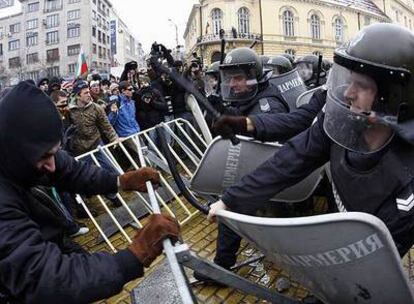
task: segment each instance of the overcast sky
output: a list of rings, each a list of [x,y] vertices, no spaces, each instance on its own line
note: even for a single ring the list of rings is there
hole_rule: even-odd
[[[162,43],[171,48],[176,45],[175,30],[175,26],[167,20],[170,19],[178,25],[178,34],[179,44],[184,45],[183,35],[185,30],[186,22],[190,13],[192,5],[200,2],[197,0],[110,0],[115,9],[134,35],[143,45],[145,51],[148,52],[152,43],[155,41]]]

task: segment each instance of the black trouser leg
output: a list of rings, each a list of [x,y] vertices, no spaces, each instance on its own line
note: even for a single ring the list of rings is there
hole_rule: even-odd
[[[215,263],[223,267],[228,269],[236,263],[237,257],[237,252],[240,246],[241,241],[241,237],[238,235],[225,225],[219,222],[218,229],[217,245],[216,254],[214,261]]]

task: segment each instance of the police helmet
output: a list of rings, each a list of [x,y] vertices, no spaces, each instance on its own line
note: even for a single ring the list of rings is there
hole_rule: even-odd
[[[414,110],[414,79],[412,74],[414,70],[414,34],[409,30],[394,24],[377,23],[364,28],[351,41],[337,49],[334,53],[334,62],[327,85],[328,89],[324,128],[329,137],[338,144],[350,150],[362,153],[371,153],[381,150],[391,141],[395,133],[414,145],[414,130],[413,126]]]
[[[223,64],[221,64],[219,68],[220,72],[221,86],[221,91],[223,100],[231,102],[245,102],[254,98],[258,91],[258,84],[263,81],[264,75],[262,62],[259,56],[251,49],[246,47],[231,50],[226,56]]]
[[[295,66],[298,70],[299,74],[305,83],[310,81],[316,77],[318,70],[318,64],[319,58],[315,55],[307,55],[297,59],[295,62]]]
[[[204,85],[205,83],[204,89],[206,93],[207,97],[208,96],[217,92],[217,88],[219,79],[219,69],[220,63],[221,62],[217,61],[211,64],[208,68],[205,73],[204,80]]]
[[[288,59],[283,56],[277,55],[279,56],[272,56],[267,63],[267,66],[273,70],[273,76],[281,75],[290,71],[293,69],[292,65]]]
[[[290,61],[291,65],[294,66],[295,58],[294,56],[288,53],[284,53],[280,55],[286,58]]]

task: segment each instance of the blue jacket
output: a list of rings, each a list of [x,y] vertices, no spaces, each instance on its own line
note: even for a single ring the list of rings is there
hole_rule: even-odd
[[[139,132],[140,128],[136,120],[136,110],[135,105],[133,100],[128,100],[122,93],[119,97],[119,107],[117,112],[110,112],[108,116],[109,121],[113,126],[119,137],[127,137],[134,134]]]

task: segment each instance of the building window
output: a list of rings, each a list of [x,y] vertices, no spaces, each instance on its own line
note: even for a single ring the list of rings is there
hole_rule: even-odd
[[[77,45],[69,45],[67,49],[67,52],[68,56],[72,56],[77,55],[80,53],[80,44],[75,44]]]
[[[4,0],[0,2],[0,9],[12,6],[14,5],[14,0]]]
[[[76,10],[74,10],[68,11],[67,18],[68,16],[68,20],[75,20],[80,18],[80,10],[78,9]]]
[[[78,3],[81,1],[79,0],[68,0],[68,4]]]
[[[32,19],[27,21],[26,22],[26,29],[29,30],[34,29],[38,27],[38,19]]]
[[[222,30],[222,20],[223,14],[221,10],[217,8],[216,8],[212,10],[211,14],[213,29],[213,34],[218,35],[220,31],[221,28]]]
[[[28,32],[26,35],[26,45],[27,47],[34,46],[38,44],[38,33]]]
[[[74,74],[76,71],[76,63],[73,63],[68,65],[68,70],[69,74]]]
[[[11,51],[18,50],[20,47],[20,41],[18,38],[17,40],[9,41],[8,46],[9,46],[8,50]]]
[[[21,67],[21,64],[20,57],[12,57],[14,58],[9,58],[9,68],[17,68]]]
[[[47,50],[46,56],[47,58],[47,62],[51,62],[58,61],[59,59],[59,50],[58,48],[54,48],[56,49]]]
[[[80,35],[80,25],[77,25],[77,26],[69,28],[68,28],[67,32],[67,36],[68,38],[79,37]]]
[[[50,12],[62,9],[62,0],[46,0],[45,3],[45,7],[44,11],[46,12]]]
[[[313,14],[310,19],[311,19],[311,37],[314,39],[320,39],[320,17],[315,14]]]
[[[102,58],[102,48],[100,45],[98,48],[98,57],[101,58]]]
[[[39,10],[39,2],[32,2],[34,3],[29,3],[27,7],[27,12],[29,13],[31,12],[35,12]]]
[[[97,45],[95,44],[93,44],[93,54],[96,54],[97,52]]]
[[[102,42],[102,34],[100,30],[98,30],[98,42]]]
[[[102,40],[103,44],[106,44],[106,36],[104,33],[102,36]]]
[[[107,43],[110,44],[110,38],[108,34],[107,37]]]
[[[0,56],[3,56],[3,45],[4,44],[0,43]]]
[[[92,36],[95,37],[96,37],[96,27],[93,26],[92,29]]]
[[[51,28],[59,26],[59,14],[55,14],[47,16],[46,21],[46,28]]]
[[[55,44],[59,43],[59,32],[57,31],[54,31],[46,33],[46,44],[48,45]]]
[[[250,32],[249,21],[249,10],[245,7],[243,7],[238,10],[238,27],[239,33],[244,34],[246,34]]]
[[[342,42],[344,39],[344,23],[342,19],[338,17],[339,18],[336,18],[334,22],[334,26],[335,40],[339,42]]]
[[[53,67],[47,68],[47,73],[49,77],[59,77],[60,75],[59,66],[57,66]]]
[[[26,57],[26,62],[27,64],[31,64],[38,63],[39,61],[39,57],[37,52],[35,53],[27,54]]]
[[[9,32],[13,34],[15,33],[19,33],[20,31],[20,23],[16,23],[9,26]]]
[[[318,57],[323,54],[322,53],[321,51],[315,51],[313,52],[312,53],[312,54]]]
[[[294,17],[293,13],[289,10],[287,10],[283,12],[283,23],[284,35],[287,36],[293,36],[295,35],[294,28]]]
[[[286,52],[284,53],[289,54],[293,56],[296,56],[296,51],[293,49],[288,49],[284,51]]]

